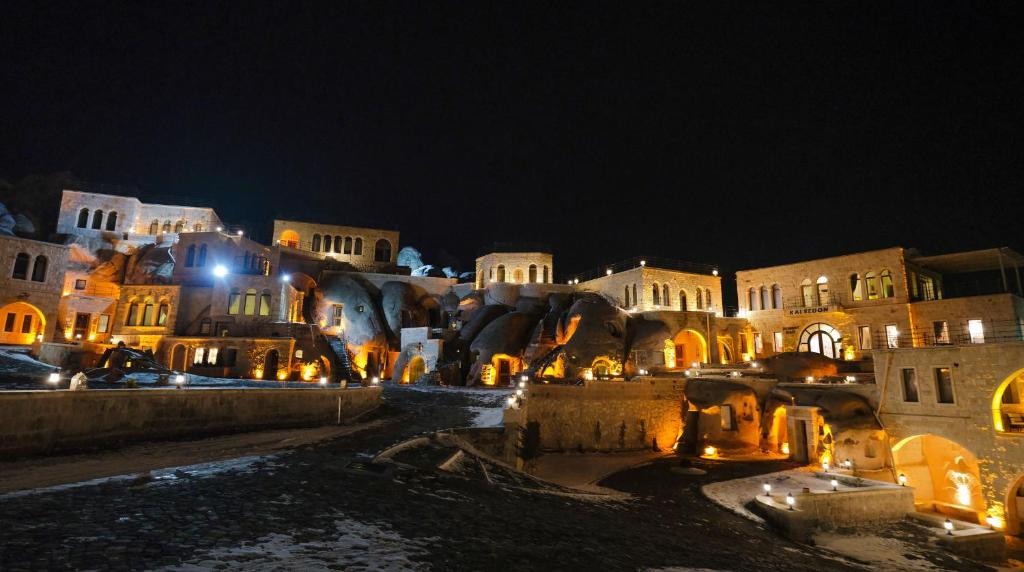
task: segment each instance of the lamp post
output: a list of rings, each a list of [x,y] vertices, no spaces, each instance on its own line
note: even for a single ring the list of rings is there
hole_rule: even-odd
[[[766,496],[771,497],[772,484],[765,482],[762,486]]]
[[[901,473],[898,476],[898,481],[901,487],[902,486],[906,486],[907,480],[907,478],[905,474]]]
[[[786,498],[786,502],[788,506],[788,510],[792,511],[796,509],[794,507],[796,500],[795,502],[795,498],[792,493],[793,492],[788,492]]]
[[[948,518],[944,520],[944,527],[947,532],[947,535],[952,536],[953,536],[953,532],[954,526],[952,521]]]
[[[184,375],[179,373],[175,375],[174,380],[175,383],[178,389],[182,388],[185,382],[185,377]]]
[[[833,491],[837,491],[838,489],[838,480],[836,479],[831,479],[830,483]]]

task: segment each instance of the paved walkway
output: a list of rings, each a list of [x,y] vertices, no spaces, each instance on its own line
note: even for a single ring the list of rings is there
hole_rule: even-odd
[[[723,570],[845,570],[852,566],[814,548],[793,544],[703,498],[698,487],[714,478],[728,478],[788,468],[788,464],[722,464],[704,478],[672,474],[670,458],[616,474],[598,484],[633,495],[626,501],[524,490],[469,477],[415,469],[398,469],[385,472],[354,470],[349,462],[416,435],[442,428],[468,425],[485,401],[471,393],[387,388],[386,405],[372,420],[379,424],[351,434],[237,462],[214,463],[200,470],[164,471],[151,479],[106,480],[99,484],[9,496],[0,499],[0,571],[83,569],[112,570],[160,569],[185,570],[243,569],[248,570],[636,570],[671,566]]]

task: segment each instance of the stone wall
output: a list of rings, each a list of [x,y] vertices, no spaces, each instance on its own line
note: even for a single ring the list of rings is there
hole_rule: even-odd
[[[328,257],[351,264],[360,270],[368,271],[383,270],[393,267],[396,261],[399,248],[399,231],[286,220],[275,220],[273,232],[274,245],[282,243],[282,236],[290,232],[298,235],[299,241],[298,250],[309,252],[321,257]],[[324,245],[322,237],[327,235],[353,239],[353,253],[346,254],[343,247],[336,253],[332,243],[331,253],[323,252]],[[386,261],[375,261],[375,244],[381,239],[389,241],[391,248],[390,259]],[[320,251],[312,252],[314,234],[321,235]],[[360,255],[355,254],[355,238],[363,238],[362,251]]]
[[[0,457],[6,457],[111,447],[134,442],[184,438],[261,429],[327,425],[346,421],[376,408],[380,404],[381,389],[375,387],[352,389],[203,389],[55,391],[18,391],[0,392]]]
[[[9,236],[0,236],[0,321],[0,339],[5,343],[31,343],[36,334],[42,333],[45,340],[52,340],[57,333],[59,308],[69,252],[68,246]],[[17,258],[22,252],[30,257],[25,279],[12,277]],[[46,261],[46,271],[44,280],[40,282],[32,280],[34,264],[43,256]],[[18,339],[3,335],[7,312],[16,314],[14,331],[6,334],[14,334]],[[24,315],[33,316],[32,331],[20,339]]]
[[[477,288],[484,288],[488,285],[495,282],[516,283],[520,284],[533,283],[553,283],[554,277],[553,257],[550,253],[534,252],[503,252],[487,254],[476,259],[476,280]],[[529,270],[531,265],[536,266],[536,280],[530,280]],[[498,266],[504,266],[504,280],[500,279]],[[547,278],[545,281],[544,268],[548,269]]]
[[[717,276],[662,269],[649,266],[643,266],[601,277],[579,283],[579,289],[587,291],[600,292],[612,298],[622,307],[644,311],[671,310],[681,310],[680,289],[686,294],[686,310],[710,310],[721,316],[723,307],[721,285],[721,277]],[[656,283],[659,288],[658,304],[654,302],[653,288]],[[664,285],[669,285],[669,299],[667,304],[664,298]],[[636,288],[637,302],[633,303],[632,294],[634,284]],[[702,292],[701,302],[698,307],[697,292],[698,287]],[[711,303],[709,308],[706,293],[711,290]],[[630,300],[627,305],[625,298],[627,288],[629,288]]]
[[[505,426],[512,435],[521,427],[533,427],[538,433],[540,449],[552,451],[613,451],[657,448],[667,450],[673,446],[681,433],[683,426],[682,404],[684,382],[647,378],[639,382],[589,382],[584,386],[532,385],[520,408],[506,410]]]

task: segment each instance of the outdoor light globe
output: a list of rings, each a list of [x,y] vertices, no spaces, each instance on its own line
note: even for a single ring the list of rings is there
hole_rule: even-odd
[[[286,283],[290,282],[291,278],[292,277],[288,274],[285,274],[281,275],[281,281]]]
[[[175,380],[174,380],[176,384],[181,385],[184,383],[185,379],[184,375],[180,374],[175,375]]]
[[[949,519],[947,518],[944,522],[944,527],[947,532],[947,536],[948,535],[952,536],[954,527],[953,522]]]
[[[221,278],[225,277],[228,273],[228,268],[221,264],[219,264],[214,267],[213,272],[214,276]]]
[[[772,485],[771,484],[767,482],[763,484],[763,489],[766,495],[770,495],[772,489]]]
[[[713,269],[712,271],[712,275],[714,276],[718,276],[719,273],[717,269]]]
[[[53,372],[55,373],[50,373],[48,377],[48,382],[51,383],[58,383],[60,380],[60,374],[57,372]]]
[[[907,480],[907,478],[905,474],[901,473],[898,476],[898,481],[901,486],[906,486]]]
[[[517,389],[516,392],[516,396],[518,397],[522,397],[524,393],[522,389]]]
[[[327,377],[324,377],[322,376],[319,381],[320,385],[327,385],[327,381],[328,383]]]
[[[836,479],[831,479],[830,483],[833,491],[837,491],[838,489],[838,480]]]
[[[243,230],[238,230],[236,234],[240,237],[243,236],[244,233]]]
[[[371,382],[374,386],[375,385],[379,384],[380,380],[380,378],[376,376],[373,376]]]
[[[787,493],[786,500],[787,505],[789,506],[789,510],[794,510],[795,502],[795,498],[791,492]]]

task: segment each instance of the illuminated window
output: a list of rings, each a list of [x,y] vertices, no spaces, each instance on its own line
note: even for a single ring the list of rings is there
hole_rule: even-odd
[[[217,365],[219,353],[219,348],[213,347],[208,350],[206,363],[209,365]]]
[[[837,359],[842,355],[842,338],[838,330],[826,323],[815,323],[807,327],[801,334],[798,346],[798,351],[803,352],[807,352],[818,353],[830,358]]]
[[[257,293],[255,289],[248,289],[246,292],[244,302],[243,311],[245,315],[254,315],[256,311],[256,301]]]
[[[177,233],[181,233],[184,229],[185,224],[183,220],[178,220],[175,224],[174,228],[174,232]]]
[[[829,295],[828,277],[822,276],[816,280],[816,289],[817,301],[819,305],[827,305],[831,303]]]
[[[879,284],[877,276],[872,272],[868,272],[865,276],[865,280],[867,292],[867,300],[874,300],[879,298]]]
[[[193,364],[202,364],[205,352],[204,347],[196,348],[193,359]]]
[[[659,286],[656,282],[652,287],[652,293],[653,305],[660,305],[660,290]]]
[[[881,288],[880,293],[882,298],[891,298],[895,295],[893,282],[891,272],[887,270],[883,270],[880,275]]]
[[[863,299],[863,287],[862,282],[858,274],[855,273],[850,275],[850,284],[852,295],[852,299],[855,301],[859,301]]]
[[[168,220],[166,220],[163,225],[161,230],[165,233],[169,233],[171,230],[171,222]]]
[[[968,320],[968,331],[971,344],[981,344],[985,343],[985,338],[983,322],[979,319]]]
[[[101,314],[98,318],[97,327],[97,333],[106,333],[109,331],[110,315],[105,314]]]
[[[513,283],[524,283],[524,278],[523,271],[520,267],[513,270]]]
[[[955,399],[951,375],[951,370],[948,368],[935,368],[934,373],[935,378],[937,402],[943,404],[951,404],[955,403]]]
[[[763,342],[761,333],[753,333],[754,343],[754,349],[756,354],[760,354],[763,353]]]
[[[336,304],[333,305],[332,320],[332,326],[336,328],[342,327],[343,323],[343,305]]]
[[[504,265],[497,265],[497,275],[496,282],[505,282],[505,277],[506,271]]]
[[[269,316],[271,311],[271,295],[269,291],[263,291],[260,297],[260,302],[259,315],[264,316]]]
[[[809,279],[804,279],[801,284],[801,291],[804,307],[812,307],[817,305],[814,293],[814,289]]]
[[[868,350],[872,349],[872,342],[870,328],[869,326],[859,326],[858,329],[859,342],[859,346],[861,350]]]
[[[142,326],[152,326],[154,317],[154,306],[151,302],[147,302],[144,306],[142,317]]]
[[[241,297],[239,289],[234,289],[229,293],[228,308],[228,315],[235,315],[239,314],[240,308],[240,299]]]
[[[916,379],[916,371],[912,368],[901,369],[901,378],[903,393],[903,400],[906,402],[919,402],[919,396],[918,387]]]
[[[159,305],[157,316],[157,326],[165,326],[169,313],[169,304],[163,303]]]
[[[933,324],[934,339],[936,344],[950,344],[950,335],[947,321],[935,321]]]
[[[773,341],[774,351],[781,353],[783,350],[783,336],[782,332],[773,332]]]
[[[894,324],[890,324],[885,326],[886,339],[887,348],[891,349],[899,347],[899,332],[897,326]]]

